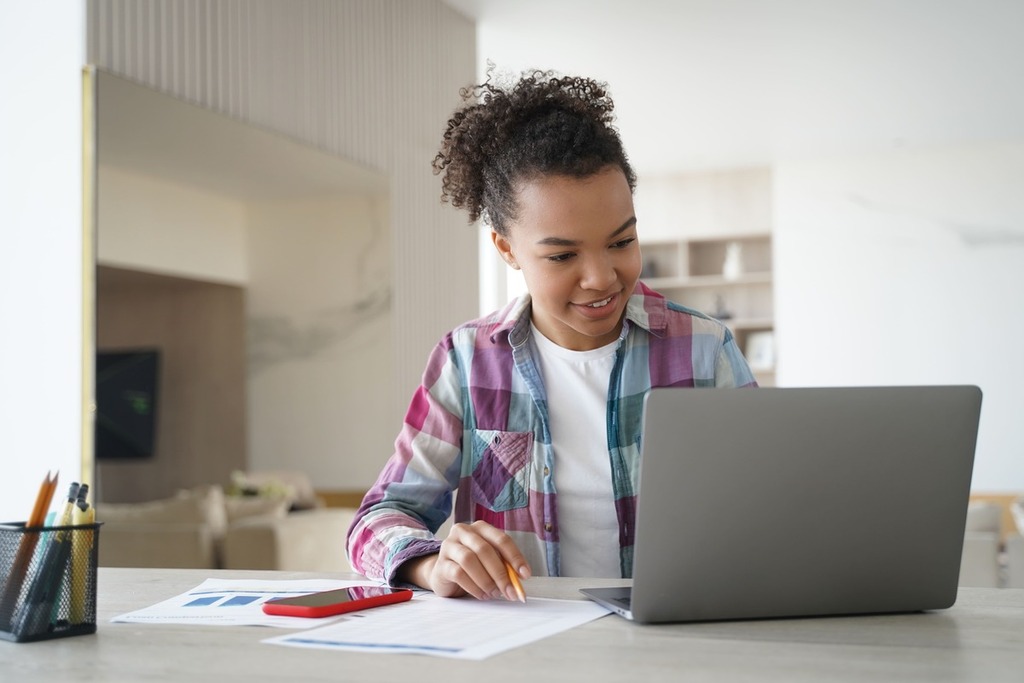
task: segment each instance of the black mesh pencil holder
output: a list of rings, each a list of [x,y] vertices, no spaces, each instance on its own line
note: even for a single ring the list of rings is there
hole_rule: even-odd
[[[97,560],[100,523],[71,526],[26,527],[24,523],[0,524],[0,639],[22,642],[96,633]]]

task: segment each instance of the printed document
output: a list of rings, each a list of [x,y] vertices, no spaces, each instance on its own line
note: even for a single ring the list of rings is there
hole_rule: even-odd
[[[531,597],[524,603],[497,600],[481,601],[471,598],[442,598],[430,593],[417,593],[411,601],[348,614],[324,627],[267,639],[265,643],[302,647],[384,653],[412,653],[454,658],[477,660],[556,634],[609,614],[609,610],[588,600],[556,600]]]
[[[441,598],[429,592],[417,590],[410,601],[324,618],[285,617],[265,614],[261,605],[269,599],[361,585],[376,585],[366,581],[317,579],[303,580],[249,580],[207,579],[200,585],[182,594],[148,607],[114,617],[111,622],[240,626],[253,625],[305,630],[267,639],[262,642],[286,646],[383,653],[409,653],[478,660],[581,625],[610,613],[608,609],[588,600],[558,600],[529,597],[526,603],[497,600],[479,601],[472,598]]]
[[[114,617],[111,621],[117,623],[150,623],[236,626],[241,625],[255,625],[288,628],[308,628],[325,624],[325,618],[288,617],[264,614],[261,604],[273,598],[299,595],[359,585],[371,585],[367,580],[360,581],[316,579],[302,580],[241,580],[207,579],[202,584],[182,594],[149,607]]]

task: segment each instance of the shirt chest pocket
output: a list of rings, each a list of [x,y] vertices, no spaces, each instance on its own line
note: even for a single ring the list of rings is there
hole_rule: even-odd
[[[474,430],[472,436],[472,471],[471,476],[474,501],[497,513],[527,506],[529,497],[529,478],[534,438],[532,432],[512,432],[496,430]]]

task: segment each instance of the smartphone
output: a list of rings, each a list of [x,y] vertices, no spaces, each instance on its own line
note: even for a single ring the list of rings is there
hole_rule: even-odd
[[[325,617],[410,600],[413,590],[373,586],[356,586],[348,588],[318,592],[304,595],[271,599],[264,603],[262,608],[265,613],[274,615],[308,617]]]

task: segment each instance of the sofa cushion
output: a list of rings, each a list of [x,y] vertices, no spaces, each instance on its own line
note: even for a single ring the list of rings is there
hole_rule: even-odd
[[[225,509],[224,495],[221,487],[214,485],[179,491],[175,496],[164,499],[135,503],[97,503],[96,508],[96,519],[108,525],[122,523],[134,525],[156,523],[195,524],[207,526],[215,537],[222,536],[226,529],[228,521]]]
[[[289,499],[285,497],[261,496],[225,496],[225,509],[228,526],[242,519],[255,516],[275,518],[282,518],[287,514],[290,506]]]
[[[98,562],[99,566],[116,567],[192,568],[214,569],[220,567],[218,540],[213,537],[209,525],[192,523],[182,524],[161,522],[156,524],[144,523],[120,522],[112,525],[104,525],[98,546]]]
[[[227,569],[272,569],[288,571],[316,571],[323,572],[352,571],[345,554],[344,543],[345,535],[356,513],[356,509],[323,507],[315,509],[292,512],[277,520],[258,517],[250,517],[230,526],[224,540],[223,567]]]
[[[999,533],[1001,528],[1002,510],[998,505],[990,502],[971,502],[968,506],[965,527],[965,532],[984,532]]]

